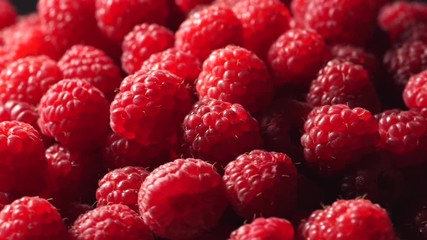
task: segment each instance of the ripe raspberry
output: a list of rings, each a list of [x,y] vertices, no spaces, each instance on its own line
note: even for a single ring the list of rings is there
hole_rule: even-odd
[[[14,24],[16,22],[17,18],[17,14],[16,10],[12,4],[8,1],[0,1],[0,30],[4,29],[4,28]]]
[[[312,213],[308,219],[300,225],[301,240],[317,239],[319,240],[339,238],[343,240],[375,240],[379,239],[388,240],[395,240],[396,238],[391,221],[385,209],[382,208],[378,205],[374,204],[368,200],[362,199],[357,199],[353,200],[338,200],[331,205],[322,210],[318,210]]]
[[[12,121],[14,120],[27,123],[37,129],[38,127],[37,123],[38,115],[36,108],[34,106],[24,102],[16,101],[11,100],[0,104],[0,122],[5,121]]]
[[[225,47],[230,44],[235,44],[237,45],[242,42],[243,31],[242,24],[231,10],[227,8],[213,6],[196,12],[188,17],[180,26],[175,35],[176,40],[175,45],[176,48],[190,53],[202,61],[207,58],[211,51],[220,48]]]
[[[0,238],[3,239],[69,239],[66,227],[60,215],[55,207],[53,206],[45,199],[37,197],[23,197],[4,207],[0,214]]]
[[[225,48],[214,50],[204,62],[202,70],[196,83],[196,88],[199,98],[211,98],[233,103],[238,103],[244,106],[249,112],[257,112],[269,104],[273,97],[273,86],[271,77],[263,61],[253,53],[241,47],[235,46],[228,46]]]
[[[315,32],[303,29],[291,29],[280,36],[271,46],[268,53],[268,62],[273,71],[276,76],[276,84],[281,85],[288,84],[305,85],[309,84],[323,64],[325,60],[326,47],[323,38]]]
[[[102,92],[84,80],[74,79],[64,79],[53,85],[45,94],[40,101],[38,112],[40,116],[38,123],[42,133],[48,136],[53,137],[59,142],[68,148],[73,149],[93,148],[102,145],[108,130],[108,111],[109,105]]]
[[[152,171],[147,177],[140,188],[138,200],[140,213],[144,221],[153,232],[158,236],[170,239],[186,239],[193,238],[214,227],[220,218],[227,205],[227,200],[223,188],[221,176],[217,173],[214,166],[201,160],[189,158],[190,159],[179,159],[161,166]]]
[[[122,42],[123,38],[137,25],[143,23],[156,23],[161,24],[165,23],[169,13],[167,1],[163,0],[96,0],[96,18],[99,28],[110,38],[118,42]]]
[[[261,147],[261,140],[259,126],[256,120],[239,104],[234,104],[212,99],[203,99],[194,105],[192,110],[185,118],[183,125],[183,134],[184,148],[188,149],[189,155],[197,157],[212,163],[219,164],[219,167],[224,167],[227,163],[243,153]]]
[[[318,106],[338,104],[347,104],[350,108],[361,107],[369,110],[372,112],[377,112],[380,108],[380,103],[374,87],[369,76],[369,73],[360,65],[355,64],[351,62],[339,60],[331,60],[319,72],[317,78],[312,82],[306,98],[308,103],[314,106]]]
[[[259,239],[282,240],[294,240],[294,230],[292,225],[288,220],[272,217],[270,218],[259,218],[255,219],[252,223],[243,225],[231,233],[229,240],[240,240]]]
[[[99,207],[80,216],[74,223],[69,232],[72,238],[76,240],[114,239],[118,239],[135,240],[139,239],[150,240],[154,239],[151,233],[139,215],[128,207],[121,204],[115,204],[106,206]]]
[[[140,25],[135,26],[131,32],[127,34],[123,41],[122,46],[123,53],[121,57],[122,67],[128,74],[132,74],[138,71],[141,67],[142,63],[146,60],[153,54],[167,49],[173,46],[174,42],[174,36],[173,32],[166,28],[162,26],[155,24],[147,24],[145,23]]]
[[[285,5],[278,0],[249,0],[247,1],[240,1],[235,4],[232,9],[238,19],[242,22],[243,30],[243,47],[254,52],[261,58],[266,58],[269,47],[277,37],[289,29],[289,25],[291,18],[289,11]]]
[[[0,99],[3,101],[15,100],[25,102],[36,106],[45,92],[54,84],[62,79],[62,75],[61,71],[57,65],[56,62],[45,56],[40,56],[38,57],[28,57],[16,60],[3,69],[0,73]]]
[[[267,152],[263,150],[255,150],[241,155],[236,159],[227,164],[223,178],[228,199],[237,213],[250,221],[255,216],[271,217],[269,216],[288,217],[296,207],[297,185],[297,171],[291,160],[286,154],[274,152]]]
[[[423,108],[427,107],[427,90],[424,89],[427,88],[427,71],[424,71],[420,73],[412,76],[409,80],[405,87],[403,94],[403,98],[405,102],[407,107],[412,108]]]
[[[108,100],[112,100],[114,97],[116,88],[118,88],[122,79],[120,71],[111,58],[102,51],[90,46],[82,45],[75,45],[67,50],[57,64],[63,73],[64,78],[72,79],[73,78],[84,80],[90,83],[95,87],[102,91]]]
[[[336,105],[327,105],[314,108],[308,116],[304,128],[304,134],[301,139],[301,144],[303,145],[305,158],[308,164],[315,168],[321,175],[334,175],[339,174],[350,167],[354,163],[360,160],[362,155],[374,149],[379,140],[378,125],[375,119],[369,111],[362,108],[351,108],[341,103]]]
[[[143,168],[139,167],[126,167],[113,170],[108,173],[99,181],[98,185],[98,189],[96,191],[97,207],[102,206],[116,204],[121,204],[126,205],[132,209],[138,212],[138,192],[144,179],[148,176],[149,172]]]
[[[116,96],[110,107],[110,124],[114,132],[123,137],[129,140],[134,140],[143,145],[148,145],[164,143],[170,138],[176,136],[180,125],[185,116],[190,109],[193,101],[190,91],[186,87],[183,79],[166,71],[160,70],[136,73],[125,78],[121,84],[120,91]]]
[[[146,60],[142,64],[140,71],[157,70],[165,70],[170,72],[184,79],[185,83],[191,86],[194,86],[194,83],[201,71],[201,63],[197,58],[190,54],[174,48],[169,48],[169,49],[153,54]]]

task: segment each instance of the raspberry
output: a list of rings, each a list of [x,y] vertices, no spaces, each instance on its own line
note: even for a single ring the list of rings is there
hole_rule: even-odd
[[[292,225],[287,220],[273,217],[270,218],[259,218],[255,219],[252,223],[243,225],[231,233],[229,240],[261,239],[280,240],[294,240],[294,230]]]
[[[345,240],[375,240],[379,239],[388,240],[395,240],[396,238],[390,219],[386,211],[378,205],[374,204],[368,200],[362,199],[357,199],[353,200],[338,200],[331,205],[322,210],[318,210],[312,213],[308,219],[300,225],[301,240],[318,239],[330,239],[339,238]]]
[[[211,4],[214,1],[212,0],[174,0],[174,2],[183,13],[187,14],[191,12],[191,10],[192,10],[200,6],[203,6]]]
[[[141,67],[142,63],[150,57],[154,53],[160,52],[173,46],[174,42],[174,36],[173,32],[166,28],[162,26],[155,24],[147,24],[145,23],[140,25],[135,26],[131,32],[126,35],[122,44],[123,53],[121,57],[122,65],[123,68],[127,73],[132,74],[138,71]]]
[[[189,89],[186,88],[183,79],[166,71],[160,70],[145,72],[139,72],[125,78],[121,84],[120,91],[116,96],[110,107],[110,124],[114,132],[123,137],[129,140],[134,140],[143,145],[149,145],[167,142],[169,138],[176,136],[180,125],[185,116],[190,109],[193,101]]]
[[[185,118],[183,125],[183,136],[184,146],[188,151],[190,156],[194,156],[213,163],[218,163],[220,167],[224,167],[227,163],[243,153],[261,147],[261,140],[259,126],[256,120],[239,104],[234,104],[212,99],[203,99],[194,105],[192,110]]]
[[[12,121],[14,120],[27,123],[37,129],[38,127],[37,123],[38,115],[36,108],[34,106],[24,102],[16,101],[11,100],[0,104],[0,122],[5,121]]]
[[[268,62],[273,71],[276,76],[276,84],[281,85],[287,84],[306,85],[315,77],[317,72],[322,66],[325,59],[326,47],[323,38],[315,32],[309,30],[299,29],[292,29],[279,36],[278,38],[271,46],[268,53]]]
[[[0,99],[3,101],[13,100],[25,102],[36,106],[45,92],[54,84],[62,79],[62,75],[61,71],[57,65],[56,62],[44,56],[40,56],[38,57],[28,57],[16,60],[3,69],[0,73]]]
[[[289,11],[286,6],[278,0],[250,0],[248,1],[240,1],[235,4],[232,9],[238,19],[242,22],[243,28],[243,47],[256,53],[259,57],[264,59],[267,55],[268,49],[275,39],[284,32],[289,29],[289,25],[291,18]]]
[[[256,216],[261,216],[265,217],[274,216],[279,216],[284,217],[289,216],[296,207],[297,183],[297,171],[291,160],[286,154],[274,152],[268,152],[261,150],[254,150],[241,156],[227,164],[223,178],[226,190],[227,196],[236,212],[242,216],[249,220]]]
[[[126,205],[132,209],[138,212],[138,192],[144,179],[148,176],[149,172],[143,168],[137,167],[126,167],[113,170],[108,173],[99,181],[98,185],[98,189],[96,190],[97,206],[102,206],[116,204],[121,204]]]
[[[241,47],[235,46],[228,46],[225,48],[214,50],[204,62],[202,70],[196,83],[196,88],[199,98],[211,98],[233,103],[238,103],[244,106],[249,112],[256,112],[266,106],[271,102],[273,95],[273,87],[272,80],[263,61],[253,53]]]
[[[379,111],[380,107],[380,103],[368,73],[361,65],[353,64],[355,63],[339,60],[331,60],[319,72],[317,78],[312,82],[306,98],[308,103],[314,106],[330,105],[337,104],[345,104],[352,108],[357,107],[361,107],[369,110],[373,112]]]
[[[110,38],[118,42],[122,42],[123,38],[137,25],[145,22],[148,23],[156,23],[161,24],[165,23],[169,13],[167,1],[163,0],[95,0],[96,4],[96,18],[99,28]]]
[[[121,204],[113,204],[115,205],[102,206],[81,215],[74,223],[69,231],[72,239],[81,240],[110,239],[127,239],[131,240],[144,239],[150,240],[154,239],[151,233],[139,215],[128,207]]]
[[[40,116],[38,123],[42,133],[48,136],[53,137],[59,142],[68,148],[73,149],[93,148],[102,145],[108,130],[108,109],[109,105],[102,92],[84,80],[74,79],[64,79],[53,85],[45,94],[40,101],[38,112]]]
[[[60,215],[55,207],[50,204],[47,200],[37,197],[23,197],[4,207],[0,214],[0,238],[3,239],[69,239],[66,227]]]
[[[64,78],[72,79],[73,78],[84,80],[90,83],[95,87],[102,91],[108,100],[113,99],[114,97],[116,88],[118,88],[122,79],[120,71],[111,58],[102,51],[90,46],[82,45],[75,45],[66,51],[58,63],[59,67],[63,73]]]
[[[403,98],[405,102],[407,107],[412,108],[423,108],[427,107],[427,92],[425,89],[427,86],[427,71],[424,71],[420,73],[412,76],[409,80],[405,87],[403,94]]]
[[[201,71],[201,63],[197,58],[190,54],[174,48],[170,48],[161,52],[152,54],[148,59],[143,62],[140,71],[157,70],[165,70],[170,72],[184,79],[187,85],[193,86],[195,81],[199,75]]]
[[[346,105],[338,104],[336,105],[327,105],[319,107],[315,107],[308,116],[304,128],[304,134],[301,138],[301,143],[304,148],[304,155],[307,163],[313,167],[322,175],[334,175],[339,174],[348,169],[354,163],[360,160],[361,155],[369,152],[374,149],[379,140],[378,125],[375,119],[369,111],[362,108],[350,108]]]
[[[0,1],[0,30],[4,29],[4,28],[14,24],[16,22],[17,18],[17,13],[13,5],[8,1]]]
[[[234,44],[238,45],[242,42],[243,30],[242,24],[230,9],[216,6],[213,6],[203,9],[189,16],[180,26],[175,35],[175,48],[188,52],[192,54],[202,61],[207,58],[211,51],[216,49],[225,47],[230,44]]]
[[[217,173],[214,166],[201,160],[189,158],[190,159],[179,159],[161,166],[152,171],[147,177],[140,188],[138,200],[140,213],[144,221],[153,232],[158,236],[170,239],[186,239],[193,238],[214,227],[224,211],[227,205],[227,200],[223,188],[221,176]]]

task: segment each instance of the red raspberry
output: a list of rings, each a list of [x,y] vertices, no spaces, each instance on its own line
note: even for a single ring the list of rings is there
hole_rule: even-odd
[[[150,173],[143,168],[139,167],[126,167],[113,170],[108,173],[99,181],[98,186],[99,186],[96,191],[97,207],[102,206],[116,204],[121,204],[126,205],[132,209],[138,212],[138,192],[140,188],[142,183],[149,174]]]
[[[318,210],[312,213],[308,219],[300,225],[301,240],[309,240],[314,239],[318,240],[338,238],[345,240],[376,240],[380,239],[387,240],[395,240],[396,238],[391,221],[385,209],[382,208],[378,205],[374,204],[368,200],[362,199],[357,199],[353,200],[338,200],[331,205],[322,210]]]
[[[165,70],[170,72],[184,79],[185,82],[191,86],[193,86],[195,81],[199,75],[201,71],[201,63],[197,58],[190,54],[174,48],[170,48],[161,52],[152,54],[148,59],[143,62],[140,71],[157,70]]]
[[[315,77],[317,72],[322,66],[325,60],[326,47],[323,38],[315,32],[309,30],[299,29],[291,29],[280,36],[271,46],[268,53],[268,60],[269,64],[276,76],[276,84],[281,85],[287,84],[306,85]]]
[[[118,42],[122,42],[123,38],[137,25],[145,22],[148,23],[156,23],[161,24],[165,23],[169,13],[167,1],[163,0],[96,0],[96,18],[99,28],[109,37]]]
[[[40,116],[38,123],[42,133],[48,136],[53,137],[59,142],[68,148],[74,149],[91,148],[99,146],[103,143],[108,130],[108,111],[109,105],[102,92],[84,80],[74,79],[65,79],[53,85],[45,94],[40,101],[38,112]]]
[[[403,98],[405,102],[407,107],[412,108],[426,108],[427,106],[427,71],[424,71],[420,73],[412,76],[409,80],[405,87],[403,94]]]
[[[212,0],[174,0],[174,2],[183,13],[188,14],[197,7],[204,6],[211,4],[214,1]]]
[[[305,158],[308,164],[313,166],[321,175],[333,175],[341,173],[359,160],[362,155],[374,149],[379,139],[378,125],[375,119],[369,111],[362,108],[350,108],[346,105],[338,104],[336,105],[327,105],[314,108],[308,116],[304,128],[304,134],[301,139],[301,144],[303,145]]]
[[[231,233],[229,240],[240,240],[259,239],[282,240],[294,240],[294,230],[292,225],[288,220],[272,217],[270,218],[259,218],[255,219],[252,223],[243,225]]]
[[[0,1],[0,30],[4,29],[4,28],[14,24],[16,22],[17,18],[17,14],[16,10],[12,4],[8,1]]]
[[[0,214],[0,238],[3,239],[69,239],[66,227],[60,215],[55,207],[53,206],[45,199],[37,197],[23,197],[4,207]]]
[[[225,47],[230,44],[235,44],[237,45],[242,42],[243,31],[242,24],[231,10],[227,8],[213,6],[201,10],[189,16],[180,26],[175,35],[176,40],[175,43],[175,47],[180,50],[186,51],[192,54],[202,61],[207,58],[211,51],[220,48]]]
[[[265,217],[276,216],[285,217],[289,216],[296,207],[297,187],[297,171],[291,160],[286,154],[261,150],[255,150],[241,155],[236,159],[227,164],[223,178],[226,190],[227,196],[236,212],[250,221],[255,216],[261,216]]]
[[[231,8],[236,4],[242,0],[214,0],[211,5],[214,6],[218,6],[227,8]]]
[[[25,102],[36,106],[45,92],[54,84],[62,79],[62,75],[61,71],[57,65],[56,62],[45,56],[40,56],[38,57],[28,57],[16,60],[3,69],[0,73],[0,99],[3,101],[13,100]]]
[[[289,11],[285,5],[278,0],[249,0],[245,1],[240,1],[235,4],[232,9],[238,19],[242,22],[243,28],[243,47],[254,52],[261,58],[266,58],[268,49],[275,39],[284,32],[289,29],[289,25],[291,18]]]
[[[139,239],[150,240],[154,239],[151,233],[138,214],[127,206],[120,204],[115,204],[113,205],[103,206],[87,212],[79,217],[74,223],[69,231],[72,239],[79,240],[115,239],[124,239],[135,240]]]
[[[36,108],[34,106],[24,102],[15,101],[11,100],[0,104],[0,122],[5,121],[12,121],[14,120],[27,123],[31,125],[35,128],[37,129],[38,127],[37,123],[38,115]]]
[[[295,24],[299,25],[303,25],[305,14],[307,10],[308,5],[310,1],[308,0],[292,0],[291,4],[291,8],[295,22]]]
[[[244,106],[249,112],[256,112],[268,105],[271,101],[273,96],[273,86],[271,77],[268,72],[267,68],[262,60],[258,58],[255,54],[241,47],[235,46],[228,46],[225,48],[214,50],[204,62],[202,70],[196,83],[196,88],[199,98],[211,98],[233,103],[238,103]]]
[[[121,57],[122,65],[123,68],[127,73],[132,74],[138,71],[141,67],[142,63],[146,60],[153,54],[167,49],[173,46],[174,42],[174,36],[173,32],[166,28],[162,26],[155,24],[147,24],[146,23],[139,25],[135,26],[131,32],[127,34],[123,41],[122,46],[123,53]]]
[[[189,158],[190,159],[179,159],[161,166],[152,171],[147,177],[140,188],[138,200],[140,213],[144,221],[153,232],[158,236],[170,239],[187,239],[196,237],[215,226],[223,213],[227,205],[227,200],[223,188],[221,176],[217,173],[214,166],[201,160]]]
[[[369,74],[361,65],[353,64],[355,63],[339,60],[332,60],[327,63],[327,65],[320,70],[316,79],[312,82],[306,99],[309,104],[316,106],[339,104],[345,104],[352,108],[357,107],[361,107],[369,110],[372,112],[377,112],[380,108],[380,103],[374,87],[369,76]]]
[[[151,145],[165,142],[170,138],[176,136],[180,125],[185,116],[190,109],[193,101],[190,91],[186,87],[183,79],[166,71],[160,70],[145,72],[139,72],[125,78],[121,84],[120,91],[116,96],[110,107],[110,124],[114,132],[123,137],[129,140],[134,140],[143,145]]]
[[[261,147],[261,140],[259,126],[256,120],[239,104],[234,104],[212,99],[203,99],[194,105],[192,110],[185,118],[183,125],[183,134],[184,146],[188,151],[191,156],[194,156],[210,162],[219,164],[219,167],[224,167],[227,163],[243,153]]]
[[[118,88],[122,79],[120,71],[111,58],[102,51],[90,46],[80,45],[75,45],[66,51],[58,63],[59,68],[62,70],[64,78],[72,79],[73,78],[84,80],[90,83],[95,87],[102,91],[108,100],[113,99],[114,97],[116,88]]]

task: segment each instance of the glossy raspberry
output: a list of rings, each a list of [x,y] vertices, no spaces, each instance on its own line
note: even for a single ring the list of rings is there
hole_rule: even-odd
[[[268,53],[268,62],[273,71],[276,76],[276,84],[281,85],[287,84],[306,85],[314,78],[326,59],[325,58],[326,49],[324,40],[320,35],[313,31],[302,29],[292,29],[279,36],[271,46]]]
[[[239,104],[234,104],[212,99],[203,99],[194,105],[192,110],[185,118],[183,125],[183,139],[185,147],[188,149],[189,155],[194,156],[218,165],[218,167],[224,167],[227,163],[243,153],[261,147],[261,139],[258,122]]]
[[[252,222],[248,224],[243,225],[231,233],[229,240],[240,240],[259,239],[282,240],[294,240],[294,230],[292,225],[288,220],[272,217],[268,218],[257,218]]]
[[[73,78],[84,80],[90,83],[103,92],[107,99],[114,99],[115,91],[119,86],[122,80],[120,69],[115,64],[111,58],[102,51],[90,46],[84,45],[75,45],[67,50],[57,64],[63,73],[64,78],[72,79]]]
[[[235,44],[237,45],[242,42],[243,30],[242,24],[231,10],[227,8],[212,6],[196,12],[188,17],[180,26],[175,35],[175,48],[188,52],[192,54],[202,61],[208,57],[208,56],[213,50],[224,47],[230,44]]]
[[[183,79],[166,71],[160,70],[154,70],[147,72],[139,72],[124,79],[120,87],[120,91],[116,96],[110,107],[110,124],[114,132],[123,137],[129,140],[134,140],[143,145],[149,145],[167,142],[167,139],[176,136],[179,127],[186,114],[190,111],[192,103],[192,99],[190,91],[186,87]]]
[[[300,225],[300,229],[301,238],[299,239],[306,240],[312,239],[321,240],[339,238],[343,240],[374,240],[378,239],[389,240],[395,240],[396,238],[391,221],[385,209],[382,208],[378,205],[374,204],[368,200],[362,199],[357,199],[353,200],[338,200],[331,205],[322,210],[318,210],[312,213],[308,219]]]
[[[331,60],[319,72],[317,78],[312,81],[306,98],[308,103],[314,106],[330,105],[337,104],[345,104],[352,108],[355,107],[361,107],[369,110],[373,112],[379,111],[380,103],[368,72],[360,65],[355,64],[351,62],[339,60]]]
[[[50,87],[50,88],[41,99],[38,111],[40,116],[38,124],[43,134],[54,138],[66,147],[76,149],[91,148],[96,147],[102,144],[108,130],[108,109],[109,105],[102,92],[84,80],[74,79],[64,79]]]
[[[138,192],[144,179],[148,176],[149,172],[143,168],[139,167],[125,167],[123,168],[115,169],[106,174],[98,183],[98,188],[96,192],[97,206],[102,206],[116,204],[121,204],[126,205],[132,209],[138,212]]]
[[[424,71],[420,73],[412,76],[409,80],[405,87],[403,94],[403,98],[407,107],[412,108],[423,108],[427,107],[427,71]]]
[[[169,48],[169,49],[153,54],[146,60],[142,64],[140,71],[155,70],[165,70],[170,72],[184,79],[185,82],[191,86],[194,86],[195,81],[199,75],[201,71],[201,64],[199,60],[194,56],[190,54],[174,48]]]
[[[138,200],[140,213],[144,221],[153,232],[158,236],[170,239],[188,239],[196,237],[215,226],[227,206],[227,201],[223,188],[221,176],[216,171],[214,166],[201,160],[189,158],[190,159],[179,159],[161,166],[152,171],[147,177],[140,188]]]
[[[254,52],[260,57],[264,59],[267,55],[268,49],[275,39],[284,32],[288,30],[291,17],[289,11],[285,5],[278,0],[251,0],[247,1],[240,1],[235,4],[232,9],[238,19],[242,22],[243,28],[243,47]]]
[[[357,47],[350,45],[343,45],[339,44],[331,47],[330,51],[333,58],[351,62],[359,65],[363,66],[365,70],[367,70],[371,78],[378,74],[380,64],[377,58],[372,53],[368,52],[363,48]],[[374,80],[376,79],[371,79]]]
[[[80,216],[74,223],[69,231],[72,239],[77,240],[87,240],[110,239],[139,240],[139,239],[150,240],[154,239],[151,233],[139,215],[128,207],[121,204],[113,204],[115,205],[102,206],[88,212]]]
[[[271,217],[269,216],[289,217],[296,207],[297,185],[297,171],[290,158],[286,154],[261,150],[255,150],[241,155],[236,159],[227,164],[223,178],[228,199],[237,213],[250,221],[255,216]]]
[[[346,105],[338,104],[336,105],[327,105],[314,108],[308,116],[304,128],[304,134],[301,138],[301,143],[304,148],[304,155],[307,163],[317,170],[322,175],[332,175],[339,174],[350,167],[354,163],[360,160],[361,155],[374,149],[379,140],[378,125],[375,119],[369,111],[362,108],[350,108]]]
[[[196,88],[199,98],[209,98],[216,99],[232,103],[238,103],[244,106],[249,112],[256,112],[268,105],[271,101],[273,97],[273,82],[263,61],[253,53],[241,47],[231,45],[224,48],[214,50],[204,62],[202,70],[196,83]]]
[[[24,102],[16,101],[11,100],[0,104],[0,122],[3,121],[12,121],[14,120],[27,123],[31,125],[36,128],[38,128],[37,124],[38,114],[37,110],[34,106]]]
[[[161,24],[165,23],[169,13],[167,1],[163,0],[95,0],[96,4],[96,19],[99,27],[106,35],[118,42],[121,42],[126,35],[137,25],[143,23],[156,23]]]
[[[166,28],[162,26],[155,24],[147,24],[146,23],[139,25],[135,26],[131,32],[127,34],[123,41],[122,46],[123,53],[121,57],[122,65],[123,68],[127,73],[132,74],[138,71],[141,67],[142,63],[146,60],[153,54],[167,49],[173,46],[174,42],[174,36],[173,32]]]
[[[33,105],[37,105],[43,95],[49,88],[49,87],[62,79],[62,75],[61,71],[57,65],[56,62],[45,56],[40,56],[38,57],[27,57],[13,62],[0,72],[0,99],[3,101],[13,100],[25,102]]]
[[[12,4],[8,1],[0,1],[0,30],[11,25],[15,23],[17,19],[17,14],[16,10]]]
[[[55,207],[53,206],[45,199],[37,197],[23,197],[4,207],[0,214],[0,238],[3,239],[69,239],[66,227],[60,215]]]

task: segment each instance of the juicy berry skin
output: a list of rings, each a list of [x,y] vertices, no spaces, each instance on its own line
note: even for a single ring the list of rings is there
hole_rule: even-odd
[[[15,23],[17,19],[17,13],[13,5],[8,1],[0,1],[0,30],[1,30]]]
[[[265,217],[274,216],[278,216],[287,217],[296,207],[297,183],[297,171],[291,160],[286,154],[273,152],[267,152],[263,150],[254,150],[248,153],[240,155],[237,159],[227,164],[223,178],[228,199],[237,213],[250,221],[255,216],[261,216]]]
[[[304,128],[304,134],[301,138],[301,143],[304,148],[305,161],[315,169],[322,175],[337,175],[348,169],[354,163],[360,160],[360,156],[374,149],[379,140],[378,125],[375,119],[369,111],[362,108],[354,108],[352,109],[345,105],[341,104],[335,105],[327,105],[319,107],[315,107],[308,116]]]
[[[202,70],[196,83],[196,88],[199,98],[210,98],[233,103],[238,103],[245,107],[249,112],[256,112],[265,107],[271,102],[273,95],[273,82],[263,61],[253,53],[241,47],[235,46],[228,46],[225,48],[214,50],[204,62]]]
[[[188,151],[188,154],[212,163],[219,164],[219,167],[224,167],[229,161],[233,160],[242,153],[261,147],[261,139],[258,122],[239,104],[234,104],[212,99],[203,99],[194,105],[192,110],[185,118],[183,124],[183,139],[185,147]]]
[[[148,176],[149,172],[143,168],[139,167],[125,167],[123,168],[115,169],[106,174],[98,183],[98,188],[96,192],[97,205],[98,207],[107,205],[118,204],[122,204],[127,206],[136,211],[138,211],[138,192],[144,179]]]
[[[61,80],[63,76],[61,71],[56,62],[45,56],[39,56],[37,57],[28,57],[16,60],[4,68],[0,73],[0,99],[3,101],[13,100],[25,102],[33,105],[37,105],[44,93],[48,90],[50,86]]]
[[[107,240],[112,239],[135,240],[150,240],[154,239],[152,234],[138,214],[127,206],[120,204],[113,204],[115,205],[102,206],[81,215],[74,223],[70,230],[71,239],[76,240]]]
[[[230,44],[234,44],[238,45],[242,42],[243,28],[241,23],[230,9],[222,7],[212,6],[196,12],[188,17],[180,26],[175,35],[175,48],[191,53],[201,61],[205,60],[211,52],[216,49],[225,47]]]
[[[356,199],[354,200],[338,200],[331,205],[322,210],[318,210],[312,213],[308,219],[300,225],[299,231],[301,235],[299,239],[304,240],[328,240],[332,239],[353,240],[375,240],[379,239],[388,240],[393,240],[397,239],[395,235],[391,222],[386,210],[368,200],[362,199]]]
[[[144,221],[153,232],[158,236],[170,239],[190,239],[202,234],[206,231],[214,227],[222,215],[227,205],[227,200],[223,189],[223,185],[221,177],[216,171],[214,166],[201,160],[189,158],[190,159],[178,159],[174,161],[163,165],[157,168],[150,173],[142,184],[139,193],[138,201],[139,205],[139,211]]]
[[[35,106],[32,105],[24,102],[16,101],[12,101],[12,100],[0,104],[0,122],[5,121],[14,121],[24,122],[29,124],[35,128],[37,129],[38,128],[37,121],[38,117],[38,113]]]
[[[248,224],[243,225],[231,233],[229,240],[243,240],[258,239],[281,240],[294,240],[294,230],[292,225],[288,220],[272,217],[268,218],[257,218],[252,222]]]
[[[183,79],[166,71],[160,70],[145,72],[139,72],[129,76],[124,79],[120,87],[120,91],[116,96],[110,107],[110,125],[114,132],[123,137],[129,140],[135,140],[144,145],[150,145],[160,143],[166,143],[169,138],[176,136],[180,125],[186,114],[190,111],[193,100],[190,91],[186,87]]]
[[[49,239],[69,239],[66,227],[60,215],[55,207],[53,206],[45,199],[37,197],[23,197],[13,202],[9,205],[6,205],[0,213],[0,239],[32,239],[36,240]]]
[[[427,71],[424,71],[420,73],[412,76],[407,83],[403,92],[403,98],[407,107],[410,108],[426,108],[427,106]]]
[[[174,36],[173,32],[166,28],[157,24],[147,24],[145,23],[140,25],[135,26],[131,32],[126,35],[124,39],[122,44],[122,48],[123,52],[121,57],[122,67],[128,74],[132,74],[140,70],[142,63],[149,58],[152,54],[168,49],[174,45]]]
[[[42,133],[55,139],[66,147],[74,149],[85,149],[92,148],[102,145],[108,130],[108,111],[109,105],[102,92],[93,86],[88,81],[77,79],[64,79],[52,86],[50,88],[41,99],[38,111],[40,116],[38,123]]]

